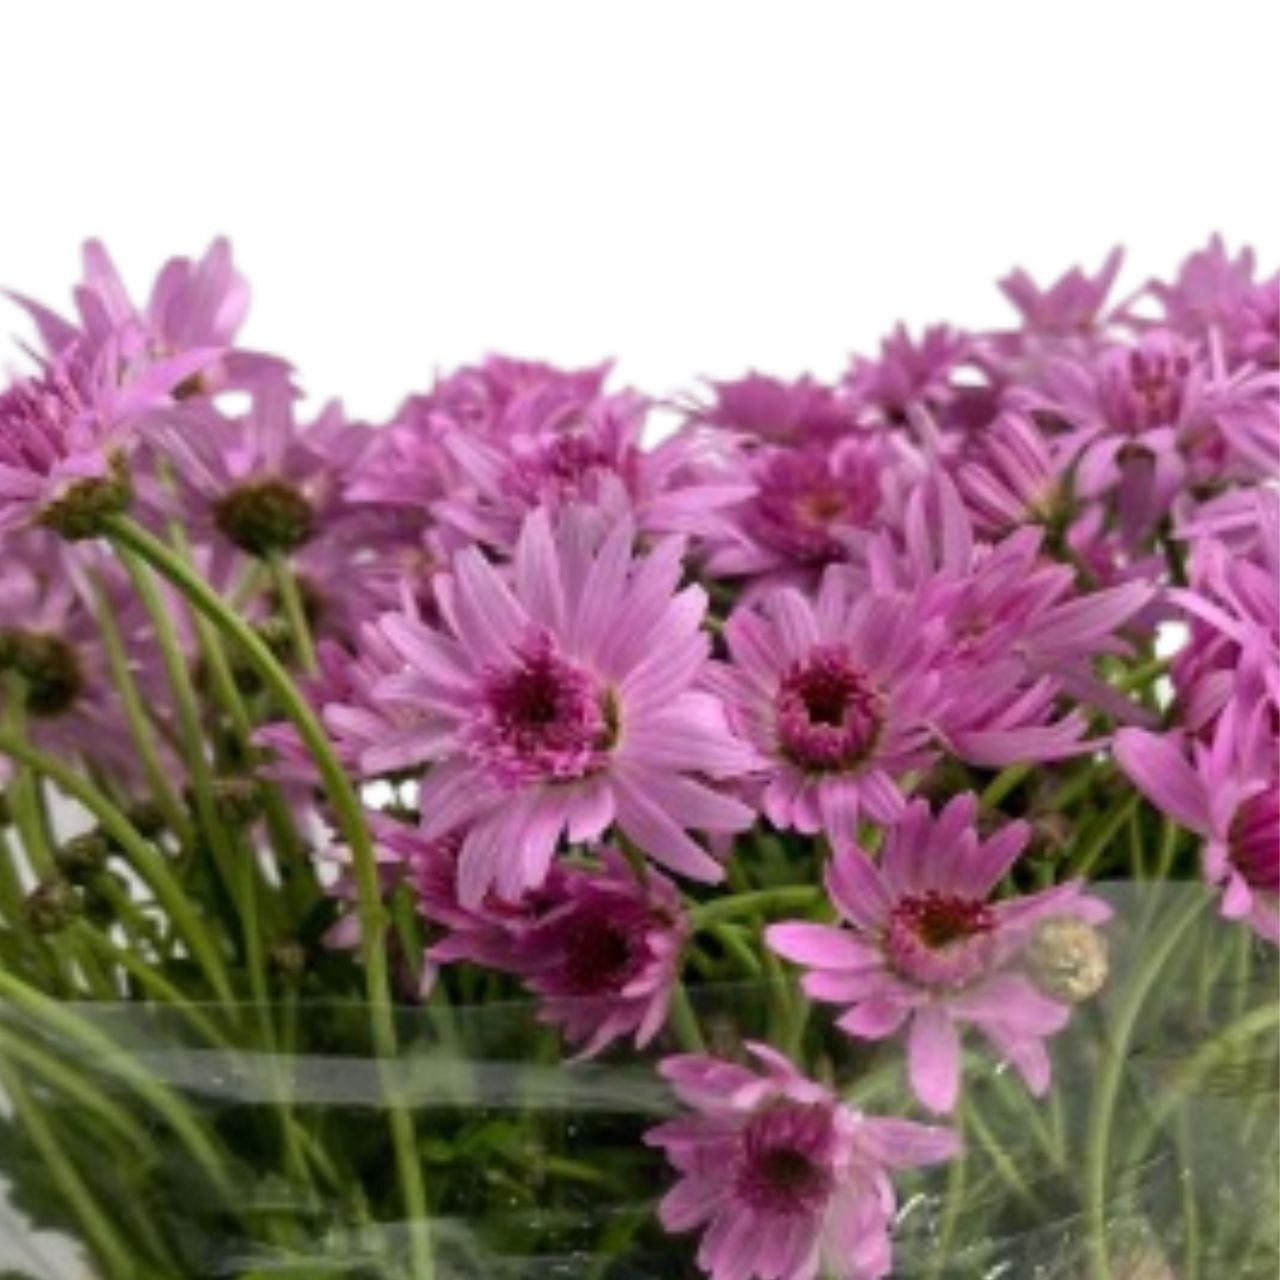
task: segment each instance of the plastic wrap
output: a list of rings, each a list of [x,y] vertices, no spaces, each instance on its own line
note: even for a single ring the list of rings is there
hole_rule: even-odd
[[[371,1207],[396,1202],[386,1100],[393,1098],[416,1119],[437,1280],[674,1280],[697,1276],[692,1238],[664,1234],[653,1210],[671,1175],[641,1135],[676,1106],[652,1064],[665,1048],[569,1063],[528,1004],[398,1008],[399,1057],[381,1064],[369,1050],[367,1011],[355,1004],[173,1007],[126,1003],[0,1009],[0,1052],[67,1166],[126,1243],[135,1277],[408,1278],[406,1222],[376,1219]],[[900,1181],[894,1275],[1060,1280],[1273,1277],[1277,1269],[1276,970],[1274,952],[1221,918],[1198,886],[1102,886],[1115,905],[1107,983],[1053,1043],[1054,1087],[1034,1100],[1012,1074],[974,1044],[960,1113],[964,1158]],[[0,1227],[0,1274],[43,1280],[117,1280],[88,1251],[66,1178],[10,1103],[0,1134],[0,1160],[8,1201]],[[841,1040],[820,1007],[811,1014],[805,1050],[851,1102],[868,1111],[907,1112],[900,1051]],[[744,1039],[765,1034],[774,987],[755,984],[695,988],[694,1003],[712,1047],[731,1057]],[[1204,903],[1164,963],[1146,963],[1181,900]]]

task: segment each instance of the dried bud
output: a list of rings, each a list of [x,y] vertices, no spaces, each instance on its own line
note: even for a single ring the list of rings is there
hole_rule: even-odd
[[[288,982],[296,982],[304,975],[307,965],[307,950],[297,939],[283,939],[274,943],[269,950],[269,960],[272,970]]]
[[[103,869],[112,851],[111,842],[100,831],[90,831],[67,840],[56,851],[54,857],[58,869],[66,879],[74,883],[81,883]]]
[[[1025,953],[1031,979],[1046,995],[1070,1003],[1078,1003],[1088,999],[1102,988],[1108,978],[1108,953],[1105,939],[1095,928],[1078,918],[1064,916],[1046,919],[1037,926]]]
[[[1034,817],[1031,822],[1031,836],[1027,853],[1029,857],[1038,858],[1051,863],[1059,862],[1070,846],[1074,826],[1066,815],[1056,812],[1045,812]]]
[[[213,794],[220,816],[233,825],[243,827],[251,824],[261,817],[263,810],[263,797],[261,787],[255,779],[235,776],[224,776],[213,780]]]
[[[29,894],[24,904],[24,910],[27,922],[35,933],[42,935],[54,934],[64,929],[82,913],[82,900],[78,889],[65,879],[59,877],[42,882]]]
[[[219,500],[214,511],[217,527],[236,546],[252,555],[264,557],[275,551],[290,551],[304,544],[314,532],[315,518],[311,503],[296,488],[282,481],[272,479],[245,484],[234,489]]]
[[[134,803],[128,810],[127,815],[132,825],[145,838],[154,840],[166,830],[166,821],[162,808],[153,801],[145,800]]]

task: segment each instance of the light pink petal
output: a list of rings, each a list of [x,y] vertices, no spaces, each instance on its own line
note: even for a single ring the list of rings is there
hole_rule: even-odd
[[[907,1002],[892,996],[877,996],[863,1001],[838,1019],[837,1026],[851,1036],[862,1039],[879,1040],[894,1034],[903,1024],[911,1010],[911,1005]]]
[[[863,969],[880,963],[879,952],[855,939],[847,931],[832,926],[804,923],[781,923],[768,927],[765,936],[769,946],[780,955],[792,962],[822,969]]]
[[[1186,759],[1180,746],[1167,735],[1157,735],[1137,728],[1121,728],[1115,735],[1114,752],[1118,762],[1134,783],[1155,806],[1184,826],[1203,835],[1211,834],[1212,816],[1210,800],[1202,780]]]
[[[944,1009],[930,1005],[917,1010],[913,1017],[908,1039],[908,1071],[913,1091],[922,1104],[934,1112],[949,1113],[954,1109],[959,1094],[961,1054],[957,1031]]]

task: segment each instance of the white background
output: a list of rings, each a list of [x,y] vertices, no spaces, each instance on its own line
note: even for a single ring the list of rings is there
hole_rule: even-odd
[[[1213,230],[1256,245],[1266,266],[1280,262],[1276,71],[1280,8],[1274,3],[906,3],[556,3],[354,3],[84,4],[11,0],[0,8],[0,283],[65,304],[85,235],[102,235],[139,289],[168,254],[200,251],[214,233],[228,233],[256,290],[249,340],[292,357],[314,395],[344,394],[353,413],[379,417],[438,370],[495,349],[574,363],[617,355],[621,375],[658,394],[755,367],[832,376],[897,320],[999,323],[1007,314],[993,281],[1017,263],[1048,279],[1078,260],[1093,267],[1117,240],[1131,247],[1127,284],[1170,269]],[[24,328],[17,314],[0,307],[0,338]]]
[[[247,339],[292,357],[315,397],[343,393],[352,412],[378,418],[439,370],[495,349],[571,363],[617,355],[621,376],[657,394],[688,387],[699,375],[734,376],[749,367],[836,376],[852,350],[868,350],[893,321],[998,324],[1006,314],[993,280],[1018,263],[1047,279],[1079,260],[1095,266],[1117,240],[1130,246],[1129,284],[1170,269],[1214,230],[1256,245],[1267,268],[1280,264],[1280,168],[1276,139],[1277,4],[1228,2],[912,3],[711,3],[706,0],[413,4],[222,0],[217,4],[2,1],[0,5],[0,282],[60,306],[68,303],[83,237],[101,235],[139,290],[167,255],[200,251],[214,234],[229,233],[257,294]],[[81,1274],[51,1239],[29,1240],[0,1203],[0,1259],[60,1280]],[[18,313],[0,307],[0,336],[26,331]]]

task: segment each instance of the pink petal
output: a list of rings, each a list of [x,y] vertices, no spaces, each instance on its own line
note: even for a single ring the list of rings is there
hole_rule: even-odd
[[[958,1097],[960,1080],[960,1048],[957,1032],[946,1011],[936,1006],[926,1006],[915,1011],[908,1038],[908,1070],[912,1088],[918,1099],[929,1109],[941,1113],[953,1111]]]

